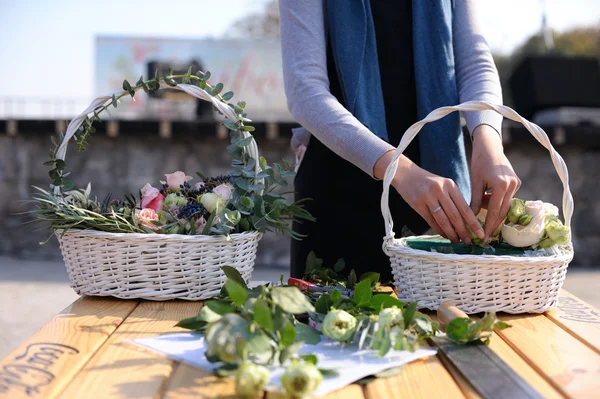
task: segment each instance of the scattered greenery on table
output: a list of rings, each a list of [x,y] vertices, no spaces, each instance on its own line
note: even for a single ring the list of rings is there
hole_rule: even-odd
[[[305,344],[315,344],[321,341],[321,334],[344,345],[355,344],[359,348],[367,347],[377,351],[380,356],[385,356],[391,349],[415,351],[420,342],[440,333],[437,322],[417,310],[416,304],[407,304],[390,295],[373,293],[372,280],[365,279],[355,285],[352,298],[344,298],[338,290],[323,294],[313,306],[308,297],[294,286],[285,286],[281,280],[278,286],[269,284],[249,288],[237,270],[231,267],[221,267],[227,278],[219,296],[206,301],[198,316],[182,320],[177,326],[203,333],[205,338],[207,360],[218,365],[217,374],[223,376],[234,376],[238,395],[255,394],[261,392],[269,379],[269,371],[265,366],[280,365],[287,368],[283,384],[290,396],[308,395],[317,388],[323,376],[335,372],[317,368],[317,357],[313,354],[299,355],[298,351]],[[492,331],[508,327],[505,323],[497,321],[495,314],[490,313],[477,322],[467,319],[457,319],[451,322],[447,331],[447,338],[457,343],[466,343],[478,340],[488,342]],[[304,314],[321,323],[320,332],[296,319]],[[387,376],[402,370],[397,368],[379,376]]]

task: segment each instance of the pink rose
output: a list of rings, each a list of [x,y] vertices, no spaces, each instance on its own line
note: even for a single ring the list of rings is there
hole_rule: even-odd
[[[157,188],[152,187],[148,182],[142,189],[141,192],[142,196],[141,201],[141,208],[147,208],[152,209],[155,211],[159,211],[161,208],[163,203],[164,197]]]
[[[205,221],[204,217],[200,217],[200,218],[196,220],[195,225],[195,230],[197,235],[202,234],[202,232],[206,224],[206,219]]]
[[[166,184],[168,184],[170,190],[171,189],[177,191],[181,190],[181,186],[183,186],[185,182],[186,182],[192,179],[192,177],[188,176],[184,173],[180,171],[178,171],[171,174],[165,174],[167,181],[166,179]]]
[[[136,215],[139,223],[143,226],[149,229],[155,231],[159,231],[157,230],[161,229],[152,222],[160,220],[157,214],[154,209],[149,208],[145,208],[141,210],[136,210]]]
[[[221,197],[224,201],[228,201],[231,197],[233,188],[234,188],[232,184],[228,183],[223,183],[225,184],[221,184],[213,189],[213,193],[215,193]]]

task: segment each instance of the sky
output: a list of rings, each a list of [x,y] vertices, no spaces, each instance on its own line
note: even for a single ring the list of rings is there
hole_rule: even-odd
[[[80,0],[0,0],[0,75],[2,80],[0,96],[84,98],[91,98],[94,93],[94,39],[96,35],[123,35],[147,37],[184,38],[217,38],[224,35],[233,23],[249,13],[260,11],[268,0],[212,0],[178,1],[169,5],[165,0],[104,0],[100,1]],[[540,28],[544,3],[546,8],[549,26],[561,32],[573,26],[600,24],[600,0],[474,0],[477,4],[482,28],[492,50],[506,55]]]

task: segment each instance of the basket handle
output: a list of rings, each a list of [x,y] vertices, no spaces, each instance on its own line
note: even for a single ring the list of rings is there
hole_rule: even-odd
[[[570,228],[573,211],[573,198],[569,186],[569,179],[567,167],[563,159],[556,151],[552,145],[548,136],[540,127],[522,117],[516,112],[507,106],[494,104],[482,101],[470,101],[454,106],[441,107],[432,111],[422,120],[413,124],[404,134],[385,173],[383,183],[383,193],[381,199],[381,210],[385,223],[386,233],[385,240],[394,240],[393,221],[389,206],[389,196],[390,186],[398,166],[398,159],[414,138],[421,130],[425,124],[438,120],[455,111],[475,111],[492,110],[509,119],[520,123],[533,135],[535,139],[549,151],[554,166],[563,185],[562,208],[566,226]]]
[[[112,101],[113,95],[119,96],[126,92],[122,89],[118,89],[110,94],[98,97],[80,114],[71,120],[67,127],[65,135],[58,148],[55,155],[57,159],[64,160],[66,155],[67,147],[69,141],[83,124],[88,115],[93,114],[94,110],[100,106],[103,106]],[[180,90],[185,92],[196,98],[212,103],[226,118],[235,123],[240,120],[233,110],[225,103],[217,99],[208,92],[197,86],[182,83],[175,86],[170,86],[161,80],[160,85],[160,89],[166,88]],[[260,172],[258,148],[255,139],[245,148],[250,157],[254,159],[256,164],[255,169],[258,174]],[[246,131],[241,131],[243,138],[251,137],[250,133]],[[243,121],[250,121],[244,118]],[[264,179],[257,179],[261,181]]]

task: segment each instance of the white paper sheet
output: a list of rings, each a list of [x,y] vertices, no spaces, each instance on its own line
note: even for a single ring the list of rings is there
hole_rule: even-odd
[[[359,351],[356,345],[342,347],[337,343],[323,341],[316,345],[305,345],[301,348],[300,353],[315,353],[318,358],[318,367],[324,369],[336,369],[338,376],[325,377],[313,397],[322,396],[341,388],[369,375],[375,374],[387,369],[403,365],[420,358],[436,355],[436,349],[420,349],[414,352],[392,350],[383,358],[378,357],[374,350],[363,350]],[[206,360],[204,342],[202,335],[194,333],[175,333],[149,338],[132,340],[133,343],[164,354],[176,360],[194,366],[211,371],[217,367]],[[280,367],[271,367],[271,379],[268,389],[272,390],[281,387],[280,379],[285,370]]]

